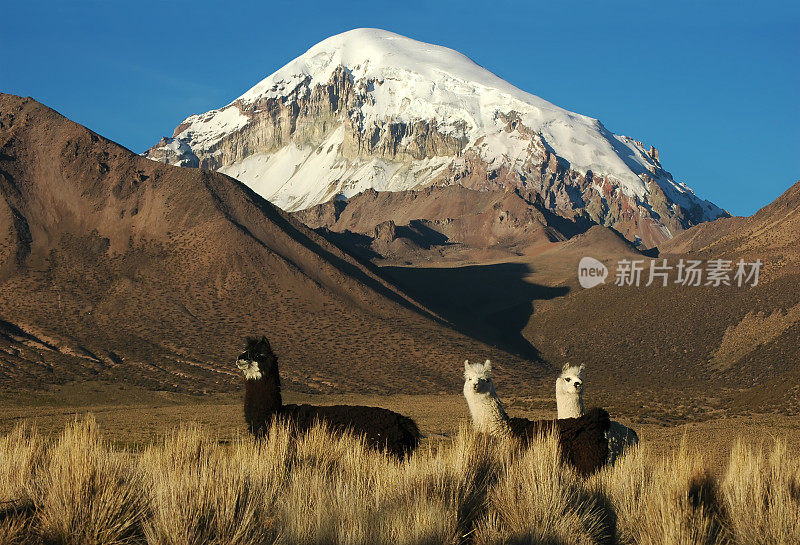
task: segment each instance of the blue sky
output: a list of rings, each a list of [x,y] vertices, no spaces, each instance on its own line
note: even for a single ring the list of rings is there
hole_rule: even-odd
[[[800,8],[798,2],[623,2],[619,1],[477,2],[249,2],[72,0],[11,2],[3,0],[0,21],[0,91],[32,96],[74,120],[140,153],[166,135],[185,117],[224,105],[317,42],[333,34],[359,27],[377,27],[456,49],[517,86],[565,108],[600,119],[612,132],[629,135],[659,148],[663,166],[701,195],[736,214],[749,214],[773,200],[800,177]]]

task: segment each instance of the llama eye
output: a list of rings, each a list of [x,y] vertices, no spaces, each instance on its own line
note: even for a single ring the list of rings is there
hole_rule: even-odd
[[[569,382],[572,380],[569,378],[565,378],[566,383],[567,382]]]

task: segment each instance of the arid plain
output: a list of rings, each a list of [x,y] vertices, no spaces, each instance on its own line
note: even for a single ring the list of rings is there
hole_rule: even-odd
[[[242,408],[242,396],[239,392],[199,396],[166,392],[154,392],[134,387],[108,383],[91,382],[52,387],[38,392],[0,395],[0,434],[6,433],[24,420],[43,434],[55,438],[72,420],[93,414],[105,437],[120,447],[141,448],[186,425],[198,424],[213,437],[225,442],[247,434]],[[800,422],[796,417],[777,414],[751,414],[710,418],[684,423],[657,423],[645,414],[618,418],[638,431],[643,444],[666,456],[677,453],[683,438],[700,447],[716,472],[726,468],[732,445],[740,438],[746,445],[770,447],[774,439],[785,440],[790,451],[800,457]],[[424,436],[423,443],[436,445],[453,439],[461,426],[469,422],[469,413],[463,397],[459,393],[428,395],[317,395],[287,391],[285,395],[286,402],[293,403],[372,405],[390,409],[414,418]],[[509,397],[505,401],[509,415],[531,418],[555,418],[555,401],[549,397]]]

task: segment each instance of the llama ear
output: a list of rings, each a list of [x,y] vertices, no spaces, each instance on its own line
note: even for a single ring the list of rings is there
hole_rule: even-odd
[[[486,359],[484,363],[484,367],[485,371],[490,372],[491,372],[491,361],[488,359]]]
[[[567,364],[566,362],[562,368],[562,373],[566,373],[569,369],[570,368],[570,364],[568,361]]]
[[[246,337],[246,347],[245,349],[246,353],[250,354],[258,350],[259,344],[259,340],[254,337]]]
[[[471,365],[468,359],[464,361],[464,366],[465,372],[467,371],[471,371]]]
[[[584,363],[583,365],[582,363],[579,368],[579,373],[582,373],[584,371],[585,367]]]

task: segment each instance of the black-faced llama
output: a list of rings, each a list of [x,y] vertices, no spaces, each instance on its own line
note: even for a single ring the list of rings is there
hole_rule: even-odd
[[[341,433],[348,431],[363,437],[368,445],[401,458],[411,453],[418,445],[421,437],[418,427],[412,419],[392,411],[376,407],[343,405],[325,406],[282,404],[278,360],[265,336],[260,339],[248,339],[246,349],[236,360],[237,367],[244,373],[245,383],[244,414],[249,429],[257,438],[265,435],[273,418],[278,417],[286,419],[300,432],[306,431],[317,422],[325,424],[334,432]]]

